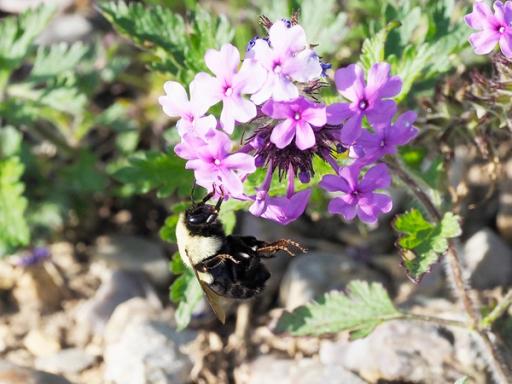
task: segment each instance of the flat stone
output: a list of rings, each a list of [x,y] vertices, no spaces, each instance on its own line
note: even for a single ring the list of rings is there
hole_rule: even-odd
[[[95,357],[77,348],[71,348],[69,349],[65,349],[50,356],[38,357],[35,363],[36,368],[53,373],[60,374],[69,374],[78,373],[86,369],[94,364],[96,359]]]
[[[464,243],[463,259],[470,274],[471,285],[475,289],[485,289],[507,285],[512,281],[512,249],[498,236],[491,229],[485,228],[476,233]]]
[[[71,384],[69,381],[62,377],[45,372],[36,370],[29,368],[16,365],[6,360],[0,360],[0,383],[3,384]]]
[[[161,285],[166,285],[170,282],[171,275],[169,270],[168,261],[165,257],[163,249],[160,243],[136,236],[113,235],[99,237],[96,241],[96,259],[105,261],[109,267],[127,270],[142,271],[146,273],[152,282]]]
[[[291,310],[312,300],[318,298],[323,294],[332,290],[343,290],[349,282],[356,279],[368,281],[382,281],[381,276],[376,272],[368,268],[363,264],[357,263],[350,258],[342,254],[338,254],[318,252],[312,252],[302,255],[294,256],[283,278],[279,296],[280,302],[287,310]]]
[[[270,355],[256,357],[249,365],[247,384],[269,384],[267,383],[292,384],[365,384],[366,382],[353,373],[340,366],[326,365],[322,364],[318,359],[308,358],[303,358],[299,360],[284,359]]]
[[[105,381],[117,384],[144,384],[148,383],[169,384],[184,383],[190,380],[190,374],[193,364],[189,357],[181,352],[181,348],[195,339],[197,333],[190,331],[177,332],[165,322],[155,321],[130,323],[116,342],[107,345],[104,353],[105,369]]]
[[[61,348],[59,341],[49,335],[38,329],[34,329],[29,332],[23,341],[24,345],[33,355],[38,356],[44,356],[51,355],[59,351]]]

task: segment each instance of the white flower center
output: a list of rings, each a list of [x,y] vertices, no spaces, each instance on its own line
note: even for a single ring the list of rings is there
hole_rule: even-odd
[[[299,112],[296,112],[294,115],[294,120],[298,121],[299,120],[301,119],[301,116]]]
[[[228,97],[232,95],[233,93],[233,89],[230,87],[229,87],[224,91],[224,95]]]
[[[364,110],[368,107],[368,102],[365,100],[361,100],[359,103],[359,109]]]
[[[498,30],[499,33],[504,33],[505,31],[505,27],[503,26],[501,26]]]
[[[276,65],[274,68],[273,72],[277,74],[281,73],[282,69],[280,65]]]
[[[221,162],[219,159],[215,159],[214,162],[215,165],[218,166],[222,163]]]
[[[380,143],[380,147],[383,148],[385,145],[385,141],[383,138]]]

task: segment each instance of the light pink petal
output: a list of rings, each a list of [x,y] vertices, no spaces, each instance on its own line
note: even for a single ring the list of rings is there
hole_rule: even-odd
[[[269,37],[272,47],[281,54],[288,54],[298,52],[304,50],[307,46],[306,36],[304,30],[301,26],[297,25],[288,28],[282,20],[277,20],[269,30]]]
[[[316,142],[315,139],[315,135],[312,128],[310,124],[306,122],[300,122],[296,124],[295,141],[296,145],[300,150],[304,150],[314,146]]]
[[[257,39],[254,46],[246,55],[246,59],[253,59],[261,65],[268,71],[272,71],[273,62],[275,54],[273,50],[265,40],[261,39]]]
[[[259,200],[255,200],[249,209],[250,213],[258,217],[262,215],[265,211],[267,208],[267,204],[266,199],[263,199]]]
[[[473,47],[476,54],[481,55],[487,54],[491,52],[494,48],[500,39],[500,33],[494,30],[485,30],[483,31],[474,33],[469,36],[469,41]]]
[[[233,88],[239,92],[245,94],[253,94],[260,90],[265,83],[267,79],[267,72],[260,64],[253,60],[246,60],[242,64],[240,70],[233,79]]]
[[[361,192],[371,192],[376,189],[381,189],[389,187],[391,182],[391,178],[387,166],[384,164],[377,164],[368,170],[359,184],[359,188]]]
[[[232,113],[236,121],[243,123],[249,122],[251,120],[256,116],[257,110],[255,104],[249,100],[242,97],[236,97],[236,96],[229,99],[229,102],[225,101],[224,108],[228,107],[232,109]]]
[[[248,154],[242,153],[235,153],[230,155],[223,160],[223,166],[224,166],[231,170],[235,170],[239,171],[245,175],[254,172],[256,168],[254,160],[254,157]]]
[[[334,125],[340,124],[350,117],[356,113],[350,108],[350,103],[333,103],[335,104],[328,105],[326,109],[327,123]]]
[[[393,206],[393,203],[391,197],[387,195],[379,193],[374,193],[373,196],[373,200],[375,204],[379,207],[381,212],[386,213],[390,212]]]
[[[505,11],[503,3],[500,1],[495,1],[494,6],[495,13],[494,14],[495,19],[501,24],[505,24]]]
[[[301,115],[303,120],[307,121],[307,122],[316,127],[321,127],[325,125],[327,121],[327,115],[325,106],[321,104],[315,104],[302,111]]]
[[[473,12],[465,16],[465,20],[468,25],[472,28],[477,29],[482,29],[491,27],[490,22],[489,24],[489,19],[494,19],[493,13],[489,6],[483,1],[477,1],[473,6]]]
[[[222,99],[223,95],[222,90],[222,86],[217,79],[208,74],[204,72],[199,72],[195,77],[191,84],[191,90],[192,98],[195,102],[200,99],[200,108],[208,108],[218,103]]]
[[[231,107],[232,103],[230,101],[226,101],[223,103],[223,107],[220,118],[219,120],[222,128],[226,133],[231,134],[233,133],[235,124],[235,120],[234,111]]]
[[[183,116],[189,113],[190,107],[187,94],[185,88],[179,83],[173,81],[169,81],[164,84],[164,88],[166,95],[159,97],[159,102],[163,109],[164,113],[171,117]]]
[[[293,83],[293,82],[284,76],[276,76],[272,92],[272,96],[275,101],[288,101],[298,98],[299,94],[297,87]]]
[[[291,198],[283,197],[272,197],[268,198],[267,208],[261,217],[271,220],[283,225],[286,225],[300,217],[305,210],[311,194],[310,188],[296,193]]]
[[[511,26],[512,20],[512,1],[506,1],[505,4],[504,12],[505,24]]]
[[[347,193],[352,193],[352,188],[345,178],[335,175],[325,175],[320,182],[319,185],[321,188],[329,192],[335,192],[339,191]]]
[[[502,53],[508,58],[512,58],[512,34],[506,33],[501,36],[499,40],[499,45]]]
[[[222,185],[229,194],[234,197],[243,195],[243,184],[239,176],[237,176],[234,172],[222,169],[220,171],[220,176],[222,180]]]
[[[341,143],[346,146],[352,145],[357,139],[360,135],[362,130],[361,126],[362,120],[362,115],[358,114],[354,114],[346,121],[341,129],[340,138]]]
[[[259,105],[263,103],[271,98],[274,86],[274,83],[276,79],[276,76],[272,73],[268,73],[267,79],[265,83],[259,91],[251,96],[251,100],[257,105]]]
[[[194,120],[193,124],[193,128],[198,135],[203,137],[206,136],[209,131],[216,128],[217,124],[217,122],[214,116],[213,115],[209,115]]]
[[[390,127],[387,133],[387,139],[389,144],[396,145],[402,145],[406,144],[416,137],[418,133],[418,129],[413,126],[413,124],[417,117],[416,113],[412,111],[409,111],[399,116],[394,125]]]
[[[361,99],[364,95],[365,86],[364,77],[364,71],[358,64],[352,64],[348,66],[337,70],[334,77],[337,89],[341,95],[351,101],[355,101]]]
[[[340,177],[342,177],[347,183],[349,187],[347,194],[353,191],[357,188],[359,175],[360,171],[360,167],[358,166],[354,163],[354,164],[340,168],[339,173]]]
[[[272,100],[268,100],[262,107],[262,112],[268,116],[277,119],[284,119],[290,117],[293,113],[291,108],[291,104],[287,102],[277,102]]]
[[[206,53],[204,59],[207,66],[216,76],[222,79],[231,79],[233,75],[237,72],[240,61],[240,55],[238,49],[231,44],[224,44],[219,51],[210,48]]]
[[[344,201],[339,198],[334,198],[336,199],[331,200],[328,206],[328,212],[335,214],[341,214],[344,218],[344,219],[349,221],[353,219],[356,214],[356,206],[354,205],[348,204]]]
[[[275,144],[278,148],[282,149],[289,145],[292,141],[295,135],[295,122],[289,119],[287,119],[282,122],[274,127],[271,134],[270,141]]]
[[[308,49],[299,53],[295,56],[285,61],[282,66],[283,73],[291,77],[296,81],[301,82],[307,82],[320,77],[322,72],[322,69],[319,58],[314,51]]]

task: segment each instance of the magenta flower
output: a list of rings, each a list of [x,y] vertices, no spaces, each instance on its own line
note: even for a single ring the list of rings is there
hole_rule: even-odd
[[[473,12],[465,16],[465,21],[468,26],[479,31],[470,35],[469,41],[473,47],[476,54],[481,55],[490,53],[498,43],[503,54],[508,58],[512,58],[512,1],[506,1],[504,5],[500,0],[494,3],[494,14],[488,5],[482,1],[477,1],[473,6]]]
[[[335,74],[335,83],[340,94],[350,101],[350,103],[335,103],[327,107],[327,123],[335,125],[344,124],[341,130],[340,140],[343,145],[348,147],[354,143],[361,133],[362,120],[365,115],[371,125],[377,124],[388,119],[396,105],[393,100],[382,100],[395,96],[400,92],[402,84],[401,80],[398,76],[390,77],[390,65],[386,63],[377,63],[369,70],[367,82],[365,85],[364,71],[359,65],[353,64],[337,70]]]
[[[391,120],[374,126],[375,133],[371,133],[365,130],[360,135],[353,147],[357,157],[367,163],[376,161],[386,154],[396,154],[398,146],[407,144],[417,136],[418,130],[413,125],[418,115],[412,111],[408,111],[399,116],[393,124]]]
[[[264,104],[262,108],[262,112],[275,119],[285,119],[273,128],[270,138],[271,142],[281,149],[287,147],[295,137],[295,144],[299,149],[304,150],[315,146],[315,134],[312,126],[317,127],[323,127],[326,123],[326,110],[324,105],[312,102],[302,97],[289,102],[276,102],[271,100]]]
[[[180,117],[180,120],[176,123],[178,131],[181,136],[192,130],[196,130],[198,133],[203,134],[211,128],[215,128],[216,121],[213,115],[203,116],[208,111],[209,106],[197,91],[193,81],[190,85],[190,89],[191,97],[190,102],[185,89],[179,82],[169,81],[164,84],[164,88],[166,95],[159,97],[159,102],[163,109],[164,113],[171,117]]]
[[[230,154],[232,143],[229,137],[221,131],[216,130],[211,132],[207,138],[206,144],[198,146],[196,150],[192,153],[192,157],[186,164],[186,168],[194,170],[194,174],[198,185],[200,185],[209,190],[213,190],[216,186],[221,188],[225,194],[234,197],[241,197],[243,194],[243,185],[242,180],[249,174],[255,171],[254,157],[245,153],[236,153]],[[189,147],[194,145],[191,142]]]
[[[290,196],[272,197],[269,196],[267,191],[263,190],[257,191],[254,201],[249,210],[253,215],[277,222],[278,224],[286,225],[294,221],[301,216],[304,212],[308,203],[311,193],[311,189],[307,189],[295,193]]]
[[[319,185],[328,192],[341,192],[345,193],[341,197],[337,197],[330,201],[328,208],[329,212],[342,215],[347,220],[351,220],[357,215],[361,221],[371,224],[376,222],[379,215],[390,211],[392,207],[392,199],[387,195],[374,192],[377,189],[387,188],[390,184],[391,180],[387,167],[383,164],[379,164],[369,169],[359,182],[360,166],[355,164],[340,169],[339,175],[327,175],[323,177]]]
[[[203,72],[197,74],[194,80],[195,89],[209,107],[222,100],[223,106],[220,118],[222,129],[231,135],[234,129],[235,121],[243,123],[248,122],[256,116],[257,112],[255,104],[241,95],[246,94],[252,94],[259,90],[266,80],[266,71],[253,60],[244,60],[240,68],[240,54],[236,47],[230,44],[226,44],[218,51],[211,49],[206,52],[205,59],[207,67],[211,70],[215,77]]]
[[[308,46],[304,30],[300,25],[289,26],[285,21],[279,20],[272,25],[269,30],[269,39],[257,39],[247,53],[247,57],[255,60],[265,68],[268,74],[266,81],[260,90],[250,98],[258,105],[272,98],[276,101],[285,101],[296,99],[299,95],[298,89],[292,81],[305,82],[321,77],[322,69],[318,56]]]

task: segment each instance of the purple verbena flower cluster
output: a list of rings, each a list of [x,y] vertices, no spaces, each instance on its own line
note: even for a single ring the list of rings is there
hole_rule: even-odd
[[[465,16],[465,21],[468,26],[478,31],[470,35],[469,41],[473,47],[476,54],[481,55],[489,54],[495,47],[498,43],[502,53],[508,58],[512,58],[512,1],[507,1],[504,3],[501,1],[494,1],[494,13],[491,9],[484,1],[477,1],[473,6],[473,11],[469,14]]]
[[[250,202],[249,211],[254,215],[285,224],[292,222],[303,214],[311,196],[311,188],[304,188],[314,177],[313,157],[318,157],[333,168],[334,174],[324,176],[319,185],[328,192],[341,193],[329,203],[329,212],[342,215],[348,221],[356,216],[365,223],[374,223],[381,213],[389,212],[392,206],[391,197],[375,191],[389,187],[391,179],[386,166],[378,162],[384,155],[396,153],[397,146],[410,142],[418,132],[413,126],[416,116],[414,112],[407,112],[394,119],[398,109],[393,99],[401,90],[401,79],[390,74],[390,66],[385,63],[377,63],[370,69],[366,81],[363,69],[355,64],[335,71],[334,78],[339,94],[348,100],[327,106],[318,101],[318,90],[328,84],[323,81],[331,64],[324,63],[307,42],[305,30],[293,19],[266,23],[267,37],[256,37],[249,42],[245,56],[241,63],[240,52],[231,44],[224,44],[220,50],[209,50],[205,55],[205,64],[211,73],[200,72],[189,85],[190,99],[185,89],[178,83],[170,81],[164,87],[166,95],[158,99],[168,117],[178,117],[177,128],[182,141],[174,147],[176,154],[187,161],[186,168],[193,170],[197,184],[226,198],[234,198]],[[264,180],[252,194],[245,192],[244,181],[259,168],[266,170]],[[252,127],[243,144],[235,147],[231,137],[236,127],[245,124],[244,129],[249,129],[248,122]],[[285,193],[281,196],[271,195],[272,181],[284,183]],[[219,120],[208,114],[209,108],[222,102]],[[348,151],[348,161],[341,168],[337,159],[338,153]]]

